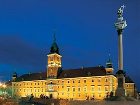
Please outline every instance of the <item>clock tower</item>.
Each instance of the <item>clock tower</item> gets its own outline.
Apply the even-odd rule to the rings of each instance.
[[[47,74],[47,78],[57,78],[58,73],[60,68],[61,68],[61,57],[62,57],[59,53],[59,49],[57,43],[56,44],[55,34],[54,36],[54,40],[50,49],[50,53],[47,55],[48,57]]]

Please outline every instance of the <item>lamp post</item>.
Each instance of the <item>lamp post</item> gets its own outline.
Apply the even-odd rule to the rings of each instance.
[[[7,86],[3,83],[0,83],[0,87],[1,93],[0,94],[4,96],[5,99],[6,91],[5,90]]]

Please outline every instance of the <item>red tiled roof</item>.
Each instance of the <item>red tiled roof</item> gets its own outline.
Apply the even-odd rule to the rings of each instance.
[[[104,67],[100,66],[102,67],[92,67],[82,68],[76,69],[62,70],[63,71],[59,73],[57,78],[71,78],[80,77],[95,76],[102,76],[106,75],[106,71]],[[47,77],[47,73],[45,72],[41,72],[43,73],[37,73],[25,74],[21,76],[16,79],[16,82],[20,81],[24,81],[39,80],[45,80]]]
[[[82,68],[76,69],[64,70],[59,74],[58,78],[70,78],[81,77],[96,76],[102,76],[106,75],[106,71],[104,67],[89,67],[87,68]]]
[[[46,74],[47,76],[46,72],[40,72],[42,73],[37,73],[25,74],[21,76],[16,79],[16,82],[21,81],[26,81],[39,80],[45,80],[46,78]]]
[[[125,79],[125,83],[134,83],[132,79],[128,76],[126,76]]]

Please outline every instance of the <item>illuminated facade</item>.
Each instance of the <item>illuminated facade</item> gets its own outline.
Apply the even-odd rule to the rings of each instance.
[[[50,52],[48,55],[48,59],[47,72],[37,73],[33,73],[25,74],[19,77],[18,78],[16,73],[15,72],[13,76],[12,89],[12,95],[18,97],[25,97],[30,96],[32,93],[34,97],[38,97],[38,98],[42,95],[57,99],[74,99],[78,100],[93,99],[103,99],[110,95],[112,91],[114,96],[118,84],[116,76],[113,73],[113,68],[111,60],[109,59],[106,64],[106,67],[101,66],[84,68],[85,67],[78,69],[62,70],[61,59],[62,56],[60,55],[58,46],[57,45],[55,39],[51,47]],[[126,96],[134,96],[135,86],[134,82],[128,77],[125,77],[126,81],[125,82],[125,86]]]

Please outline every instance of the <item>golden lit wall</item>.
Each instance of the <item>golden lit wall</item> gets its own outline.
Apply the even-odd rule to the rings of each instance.
[[[57,79],[58,84],[57,89],[58,94],[58,98],[76,99],[86,99],[87,97],[92,98],[94,96],[95,99],[104,99],[106,96],[108,92],[109,94],[112,90],[115,94],[116,86],[116,77],[111,75],[109,76],[101,76],[87,77],[71,78],[66,78],[58,80]]]
[[[12,82],[13,96],[16,96],[14,95],[21,97],[26,97],[31,95],[32,94],[36,97],[40,97],[40,94],[45,94],[46,92],[45,93],[46,89],[46,83],[47,85],[46,80],[37,80],[35,81],[26,81],[16,82]]]
[[[134,96],[134,95],[135,91],[134,93],[135,89],[134,83],[125,83],[125,86],[126,96]]]
[[[115,76],[111,75],[106,75],[108,76],[102,76],[84,77],[71,78],[53,79],[42,80],[30,81],[12,82],[13,91],[13,95],[16,96],[22,97],[26,97],[32,94],[35,96],[33,97],[37,97],[39,98],[41,94],[45,95],[49,97],[50,97],[50,93],[51,94],[53,98],[72,99],[80,100],[87,99],[88,96],[90,99],[94,97],[94,99],[102,99],[106,98],[107,94],[110,94],[111,90],[115,96],[115,92],[117,87],[117,79]],[[133,96],[134,96],[134,83],[125,83],[126,95]]]
[[[24,97],[28,96],[32,94],[36,97],[40,97],[41,93],[42,94],[49,96],[51,93],[54,98],[77,99],[86,99],[87,97],[91,98],[94,96],[95,99],[102,99],[106,97],[107,93],[110,93],[112,90],[115,94],[116,86],[116,77],[112,75],[108,76],[102,76],[86,77],[72,78],[56,79],[42,80],[30,81],[14,82],[12,83],[13,89],[13,95],[20,96],[20,97]]]
[[[50,54],[48,55],[48,59],[47,72],[47,77],[53,77],[51,76],[57,77],[58,72],[58,68],[62,67],[61,66],[61,57],[63,57],[55,53],[54,54]]]

